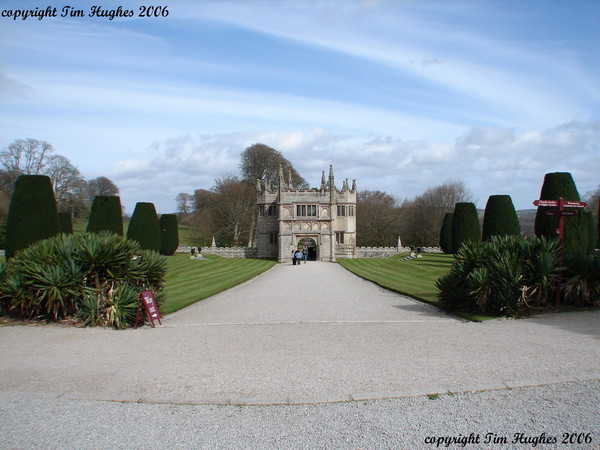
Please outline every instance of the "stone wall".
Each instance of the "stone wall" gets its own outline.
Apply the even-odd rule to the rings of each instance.
[[[356,247],[355,258],[388,258],[397,254],[402,253],[410,253],[412,248],[408,247]],[[422,253],[442,253],[442,250],[438,247],[425,247],[421,249]]]
[[[227,258],[257,258],[257,248],[237,247],[222,247],[212,246],[210,247],[203,247],[201,254],[204,255],[210,254],[211,255],[215,255]],[[176,251],[176,253],[185,253],[191,255],[191,247],[187,246],[180,246]]]
[[[344,256],[347,258],[388,258],[399,253],[410,253],[412,248],[406,247],[356,247],[354,255],[349,252]],[[212,246],[202,248],[202,255],[210,254],[228,258],[258,258],[258,253],[257,248],[237,247],[220,247]],[[423,247],[421,253],[443,253],[439,247]],[[182,253],[191,254],[191,247],[187,246],[180,246],[175,253]]]

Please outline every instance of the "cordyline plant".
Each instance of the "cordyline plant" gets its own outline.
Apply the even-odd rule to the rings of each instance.
[[[38,242],[16,253],[5,265],[0,267],[0,299],[4,312],[19,318],[53,320],[71,318],[86,326],[93,325],[111,326],[118,329],[124,328],[134,323],[139,291],[151,288],[160,302],[162,295],[162,289],[166,273],[166,260],[155,251],[141,250],[139,244],[110,232],[76,234],[74,235],[61,235]]]
[[[556,241],[539,238],[529,240],[520,236],[494,236],[482,243],[468,242],[463,245],[456,255],[456,260],[452,265],[450,273],[440,278],[436,283],[441,303],[452,309],[477,309],[481,312],[516,317],[526,315],[531,309],[544,307],[549,304],[555,292],[557,277],[561,271],[558,245]]]

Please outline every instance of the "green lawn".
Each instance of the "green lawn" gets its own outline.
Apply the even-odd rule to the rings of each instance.
[[[434,284],[437,279],[448,272],[454,259],[452,255],[433,253],[425,253],[421,258],[405,261],[401,260],[405,255],[399,255],[389,258],[372,258],[345,260],[337,260],[342,266],[361,277],[371,281],[389,290],[400,293],[441,308],[437,295],[437,289]],[[485,320],[496,317],[486,316],[473,312],[464,312],[450,311],[455,314],[468,320]]]
[[[274,266],[277,262],[269,260],[234,258],[224,258],[212,255],[206,255],[207,260],[198,260],[190,259],[188,254],[177,254],[167,257],[168,272],[164,290],[166,299],[160,310],[164,314],[171,313],[250,279]]]
[[[400,255],[389,258],[370,258],[346,260],[337,260],[341,265],[352,272],[381,286],[396,292],[407,295],[416,299],[439,306],[436,289],[434,284],[437,279],[449,271],[453,260],[453,256],[444,254],[428,253],[421,258],[405,261],[401,259],[404,255]]]

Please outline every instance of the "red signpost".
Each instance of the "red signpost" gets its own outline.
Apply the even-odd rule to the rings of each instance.
[[[559,246],[563,247],[564,231],[564,222],[563,217],[577,215],[578,211],[570,210],[564,210],[564,208],[582,208],[586,206],[586,202],[574,201],[565,201],[561,196],[558,200],[534,200],[533,205],[540,207],[557,207],[557,211],[550,211],[545,214],[550,215],[555,215],[558,219],[558,225],[557,232],[559,239]],[[560,305],[560,289],[557,289],[556,304],[557,309]],[[559,279],[559,288],[560,286],[560,277]]]
[[[140,297],[138,301],[138,305],[136,315],[136,319],[134,328],[137,328],[139,323],[143,326],[145,319],[145,314],[147,314],[153,328],[155,327],[155,321],[156,319],[161,326],[162,324],[160,318],[161,318],[159,309],[154,298],[152,291],[148,290],[145,290],[140,293]],[[142,302],[144,306],[144,310],[142,310]]]

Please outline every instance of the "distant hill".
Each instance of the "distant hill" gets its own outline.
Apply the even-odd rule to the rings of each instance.
[[[537,209],[535,208],[533,209],[525,209],[516,211],[521,229],[521,232],[527,236],[534,236],[534,226]],[[478,214],[481,224],[483,221],[484,209],[478,209]]]
[[[534,209],[516,210],[517,214],[521,228],[521,232],[528,236],[534,236],[534,228],[535,218],[537,210],[535,207]]]

